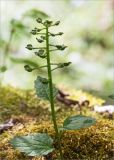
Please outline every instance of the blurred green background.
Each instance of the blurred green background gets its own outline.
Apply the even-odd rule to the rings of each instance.
[[[65,62],[70,61],[73,63],[67,68],[58,70],[53,72],[54,83],[55,83],[59,86],[65,86],[74,88],[81,89],[105,95],[112,94],[114,90],[114,0],[8,0],[0,0],[0,10],[1,14],[0,23],[0,63],[1,71],[0,75],[2,84],[9,84],[15,87],[27,89],[33,88],[33,82],[37,75],[41,74],[46,75],[46,70],[42,70],[33,73],[29,73],[24,70],[24,64],[32,64],[34,67],[36,64],[41,65],[45,62],[38,58],[33,53],[25,48],[27,44],[31,43],[36,45],[37,43],[34,37],[35,36],[31,36],[30,32],[33,28],[38,26],[35,20],[38,16],[44,19],[51,19],[55,21],[60,20],[61,24],[57,27],[53,27],[52,31],[56,33],[60,31],[64,32],[64,35],[56,38],[57,37],[52,38],[51,41],[54,44],[64,44],[69,47],[63,52],[58,51],[52,54],[52,62]],[[6,70],[5,72],[2,70]]]

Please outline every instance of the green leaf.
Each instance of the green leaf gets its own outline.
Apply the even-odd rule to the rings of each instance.
[[[86,116],[81,115],[77,115],[75,116],[69,117],[65,120],[63,124],[63,128],[66,130],[77,130],[83,128],[90,127],[90,126],[95,124],[96,122],[97,121],[93,118]]]
[[[17,33],[17,30],[20,34],[20,32],[23,33],[21,32],[26,32],[28,28],[28,27],[24,25],[21,21],[14,19],[13,19],[10,21],[12,28],[16,30]]]
[[[10,60],[13,62],[19,64],[17,63],[21,64],[25,64],[29,65],[33,67],[38,67],[38,64],[37,63],[25,58],[20,58],[10,57]]]
[[[24,17],[35,18],[41,17],[42,18],[48,18],[49,16],[45,13],[44,12],[37,9],[33,9],[29,10],[23,15]]]
[[[0,68],[0,72],[5,72],[7,69],[7,67],[5,66],[1,66]]]
[[[39,134],[35,134],[24,136],[18,136],[13,138],[10,142],[13,147],[20,150],[20,151],[25,153],[30,156],[41,156],[46,155],[54,150],[53,145],[52,147],[53,143],[53,139],[45,133],[37,133]]]
[[[35,87],[37,96],[45,100],[49,100],[50,102],[50,97],[49,84],[48,79],[40,77],[39,75],[35,81]],[[54,84],[53,87],[53,94],[55,98],[58,92],[57,88],[55,88]]]

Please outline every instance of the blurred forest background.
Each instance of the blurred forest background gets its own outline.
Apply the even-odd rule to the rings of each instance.
[[[52,54],[52,61],[57,62],[71,61],[73,63],[67,68],[58,70],[53,72],[54,82],[59,86],[65,86],[88,91],[93,92],[97,94],[104,95],[109,95],[113,93],[114,89],[114,0],[8,0],[0,0],[0,43],[0,73],[1,83],[11,85],[15,87],[27,89],[33,88],[33,82],[37,74],[41,74],[46,75],[46,70],[39,70],[39,72],[29,73],[24,70],[24,64],[30,64],[34,66],[43,64],[43,61],[35,56],[32,52],[28,51],[25,47],[29,43],[38,45],[35,39],[30,33],[31,30],[38,25],[35,20],[38,16],[44,19],[60,20],[61,24],[57,27],[53,27],[53,32],[57,33],[60,31],[64,32],[64,35],[60,37],[55,37],[51,39],[53,44],[64,44],[69,47],[63,52],[56,52]]]

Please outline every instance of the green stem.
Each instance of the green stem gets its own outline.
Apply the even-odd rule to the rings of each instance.
[[[13,28],[10,33],[10,36],[7,44],[5,48],[4,53],[3,64],[4,66],[6,62],[4,61],[6,61],[6,57],[7,57],[9,53],[10,47],[12,41],[13,35],[15,31]]]
[[[2,66],[5,66],[6,64],[6,59],[9,54],[10,48],[10,46],[12,42],[13,35],[15,31],[12,27],[10,34],[8,42],[4,50],[4,53],[2,59]],[[4,74],[1,74],[0,72],[1,77],[0,78],[0,82],[1,84],[4,78]]]
[[[50,52],[59,50],[57,49],[54,49],[50,50]]]
[[[44,47],[37,47],[39,48],[35,47],[31,49],[47,49]]]
[[[49,83],[50,97],[50,101],[52,116],[52,118],[54,126],[55,133],[57,138],[57,142],[59,147],[60,156],[60,160],[63,160],[63,158],[61,146],[59,133],[56,120],[56,115],[54,105],[53,90],[52,80],[51,67],[50,59],[49,46],[49,36],[48,32],[49,34],[48,27],[46,27],[46,46],[47,58],[47,62],[48,76]]]
[[[33,68],[33,70],[39,69],[47,67],[47,65],[43,65],[45,66],[37,67]]]
[[[53,71],[57,69],[61,67],[55,67],[55,68],[50,71]]]

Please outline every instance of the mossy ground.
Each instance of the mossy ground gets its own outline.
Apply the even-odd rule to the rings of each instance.
[[[51,116],[48,103],[40,99],[35,95],[34,91],[23,91],[8,87],[0,87],[0,123],[2,123],[6,120],[9,120],[10,118],[17,119],[17,123],[13,128],[6,131],[0,135],[0,160],[40,160],[43,158],[41,157],[32,158],[34,157],[28,157],[18,151],[13,149],[9,142],[11,138],[12,138],[16,135],[26,135],[30,133],[44,132],[48,132],[48,134],[54,137],[54,133],[53,126],[51,120]],[[96,125],[89,128],[76,131],[67,131],[63,133],[62,138],[62,147],[65,160],[103,160],[101,159],[108,160],[112,160],[113,156],[113,124],[112,120],[104,119],[100,116],[89,110],[85,110],[85,114],[94,116],[98,118]],[[65,106],[60,103],[56,102],[57,110],[57,115],[58,123],[61,125],[66,116],[78,114],[78,110],[77,112],[76,109],[72,109]],[[53,159],[56,159],[58,151],[57,148],[53,155]]]

